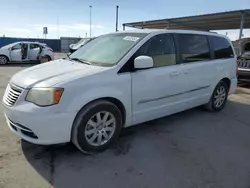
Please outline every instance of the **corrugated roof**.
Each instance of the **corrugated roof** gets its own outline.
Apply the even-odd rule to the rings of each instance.
[[[129,27],[139,28],[158,29],[185,29],[208,30],[218,30],[235,29],[239,29],[242,15],[242,11],[244,14],[244,27],[242,28],[250,28],[250,9],[246,9],[242,10],[239,10],[224,12],[208,14],[184,17],[172,18],[155,20],[136,22],[129,23],[125,23],[122,25]]]

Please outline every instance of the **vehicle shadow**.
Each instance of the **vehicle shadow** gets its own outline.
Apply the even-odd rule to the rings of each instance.
[[[0,65],[0,69],[2,67],[28,67],[40,64],[39,62],[26,62],[24,63],[9,63],[4,65]]]
[[[39,146],[30,144],[24,141],[21,142],[23,153],[27,160],[35,170],[55,188],[63,188],[72,187],[77,188],[88,187],[95,188],[104,187],[135,188],[166,187],[167,184],[170,187],[245,187],[249,186],[248,177],[250,170],[250,153],[249,149],[250,145],[250,116],[249,118],[250,105],[245,104],[232,101],[228,101],[226,108],[221,113],[210,113],[198,108],[193,109],[163,118],[141,124],[130,128],[124,129],[119,139],[111,148],[104,152],[93,155],[86,155],[81,153],[71,144],[48,146]]]

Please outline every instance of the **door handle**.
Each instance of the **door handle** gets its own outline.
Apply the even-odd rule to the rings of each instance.
[[[176,76],[180,74],[178,71],[174,71],[176,72],[172,72],[171,71],[170,76]]]

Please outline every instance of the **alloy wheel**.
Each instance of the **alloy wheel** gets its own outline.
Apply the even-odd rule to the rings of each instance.
[[[115,131],[116,127],[116,121],[114,115],[111,113],[106,111],[102,111],[95,114],[88,120],[85,130],[85,136],[86,140],[90,145],[95,146],[101,146],[103,145],[111,139]]]
[[[221,107],[224,103],[226,99],[226,91],[225,87],[221,86],[216,90],[216,92],[214,96],[214,104],[216,108],[217,108]]]
[[[6,64],[7,63],[7,59],[5,57],[1,56],[0,57],[0,64]]]

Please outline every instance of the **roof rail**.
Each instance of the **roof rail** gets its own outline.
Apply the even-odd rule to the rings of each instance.
[[[216,33],[216,32],[211,31],[203,29],[199,29],[189,28],[164,28],[167,30],[186,30],[199,31],[209,32]]]

